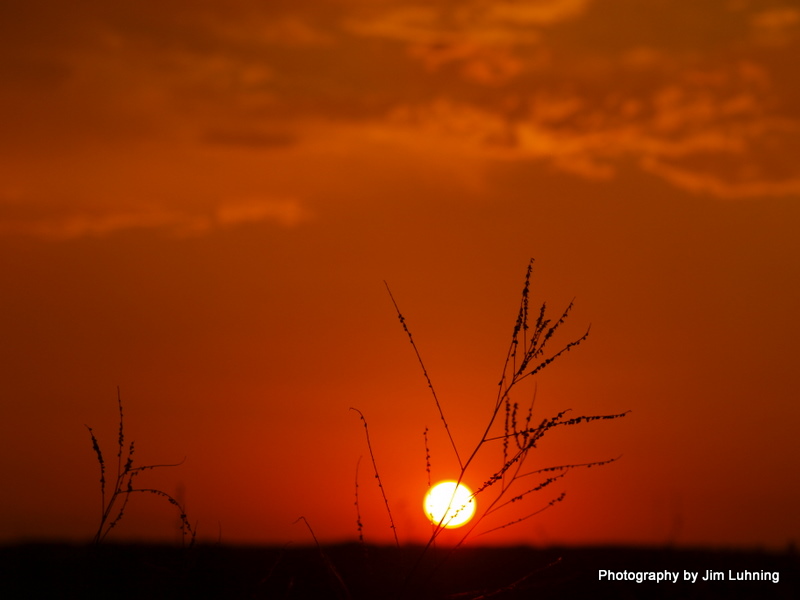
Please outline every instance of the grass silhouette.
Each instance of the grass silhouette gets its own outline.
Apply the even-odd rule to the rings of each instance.
[[[116,473],[107,491],[107,472],[106,461],[93,430],[90,426],[86,425],[91,437],[92,444],[100,470],[101,512],[98,528],[93,539],[95,546],[103,541],[122,519],[132,493],[153,494],[163,498],[178,510],[183,543],[188,537],[193,544],[196,533],[189,522],[182,504],[171,495],[159,489],[143,487],[134,487],[134,483],[139,475],[145,471],[160,468],[177,466],[183,463],[134,466],[135,443],[131,440],[127,447],[125,441],[124,414],[120,391],[118,387],[117,398],[119,417],[116,463]]]
[[[375,480],[380,490],[394,540],[393,554],[374,547],[369,557],[364,540],[359,501],[358,464],[355,481],[355,502],[360,554],[345,559],[340,568],[321,545],[305,517],[298,518],[308,527],[318,552],[303,568],[315,569],[324,576],[313,577],[329,595],[342,598],[387,596],[436,597],[437,592],[431,584],[433,574],[441,570],[453,551],[463,546],[468,539],[513,526],[562,501],[565,494],[552,495],[521,517],[511,518],[502,524],[479,530],[486,518],[532,499],[573,470],[609,464],[618,458],[579,463],[557,464],[536,468],[530,465],[532,456],[544,437],[552,430],[571,427],[599,420],[615,420],[629,413],[572,416],[567,409],[542,419],[533,417],[537,390],[525,408],[514,399],[523,382],[534,381],[541,372],[587,339],[589,329],[572,341],[556,345],[557,334],[568,318],[573,306],[572,302],[556,317],[549,317],[545,303],[532,313],[529,304],[533,260],[527,267],[518,311],[495,397],[489,405],[486,423],[480,436],[466,451],[456,444],[445,409],[435,389],[413,336],[390,289],[386,286],[402,328],[412,346],[458,466],[457,484],[468,476],[483,482],[471,495],[480,499],[479,510],[455,544],[433,558],[431,550],[446,527],[445,516],[432,525],[431,535],[425,544],[401,550],[397,529],[373,448],[367,418],[359,409],[353,408],[362,423]],[[117,398],[119,417],[115,473],[110,474],[107,462],[92,428],[87,425],[100,471],[101,513],[93,543],[99,545],[121,521],[133,494],[154,494],[175,507],[179,514],[182,539],[194,545],[196,532],[188,520],[184,507],[171,495],[157,488],[136,486],[143,471],[182,464],[155,464],[138,466],[134,464],[135,443],[126,441],[123,405],[119,388]],[[477,591],[456,594],[460,598],[494,597],[518,592],[540,576],[540,571],[559,562],[557,558],[543,563],[526,573]],[[278,557],[266,577],[262,577],[258,589],[274,587],[282,597],[304,597],[298,588],[296,596],[291,589],[302,580],[292,577],[283,582],[275,568],[280,562]],[[429,490],[431,486],[431,456],[428,427],[424,430],[426,471]],[[488,453],[500,458],[496,467],[484,473],[475,472],[485,461],[477,459]],[[391,565],[392,572],[387,578],[386,565]],[[193,571],[193,576],[201,578],[201,571]]]
[[[574,469],[606,465],[620,457],[580,463],[556,464],[541,468],[529,468],[530,458],[544,437],[554,429],[574,426],[598,420],[615,420],[629,413],[571,416],[571,409],[563,410],[548,418],[534,421],[535,387],[533,398],[524,410],[512,397],[524,382],[532,380],[561,357],[583,343],[589,335],[589,328],[578,338],[553,348],[560,328],[566,321],[573,307],[572,301],[557,317],[549,317],[545,302],[533,313],[529,302],[534,260],[530,259],[526,270],[519,308],[498,386],[497,394],[491,405],[483,434],[466,453],[456,443],[443,407],[410,329],[388,285],[386,287],[403,330],[413,349],[459,468],[456,483],[461,483],[467,474],[484,482],[471,494],[474,499],[481,498],[480,509],[451,550],[460,547],[472,536],[487,534],[519,523],[564,500],[564,493],[552,497],[526,515],[480,532],[476,531],[487,517],[533,497],[535,493],[543,491]],[[368,449],[381,490],[395,540],[399,544],[389,503],[386,497],[369,436],[366,418],[361,411],[357,411],[364,425]],[[477,458],[488,452],[498,451],[502,458],[497,469],[484,475],[472,473]],[[432,532],[409,576],[413,576],[422,559],[443,532],[446,524],[444,515],[439,522],[434,524]],[[425,432],[426,469],[430,488],[431,460],[426,427]],[[359,537],[363,539],[359,516]]]

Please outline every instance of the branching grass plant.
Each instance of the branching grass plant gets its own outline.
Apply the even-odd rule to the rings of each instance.
[[[107,463],[93,430],[90,426],[86,425],[91,437],[92,444],[100,470],[100,483],[101,501],[99,525],[93,539],[95,545],[100,544],[119,523],[122,519],[132,494],[153,494],[164,499],[178,510],[183,543],[189,538],[190,545],[194,543],[196,532],[190,523],[183,505],[171,495],[157,488],[135,486],[138,476],[145,471],[166,467],[178,466],[184,462],[169,464],[158,464],[134,466],[135,441],[126,444],[123,406],[120,392],[118,387],[117,394],[119,417],[115,474],[113,478],[108,472]]]
[[[482,481],[472,495],[478,502],[479,510],[453,548],[459,547],[471,536],[487,534],[522,522],[564,500],[565,493],[554,495],[521,517],[510,519],[500,525],[478,530],[488,516],[498,514],[512,506],[532,499],[538,493],[546,490],[573,470],[604,465],[616,461],[619,457],[596,461],[536,466],[532,458],[544,437],[554,430],[601,420],[616,420],[629,413],[572,416],[570,408],[543,419],[535,418],[534,411],[536,396],[535,378],[557,360],[584,342],[588,337],[591,328],[572,341],[556,345],[557,334],[570,315],[573,307],[573,301],[556,317],[550,316],[545,302],[536,311],[530,308],[530,293],[533,259],[527,266],[519,307],[498,385],[496,396],[489,406],[488,417],[483,432],[471,448],[465,451],[457,446],[444,410],[411,332],[388,285],[387,289],[401,325],[413,349],[434,402],[443,428],[458,465],[457,483],[461,483],[469,473],[471,479]],[[486,474],[473,473],[478,458],[488,452],[500,457],[498,468]],[[523,408],[516,399],[522,383],[534,381],[534,390],[531,401]],[[445,528],[445,517],[434,525],[430,537],[422,552],[422,556],[434,544]],[[424,434],[428,483],[430,488],[431,460],[426,427]],[[368,448],[377,475],[377,468],[364,415],[358,411],[366,431]],[[397,535],[385,493],[384,500],[396,541]],[[378,477],[378,483],[383,493],[382,481]]]

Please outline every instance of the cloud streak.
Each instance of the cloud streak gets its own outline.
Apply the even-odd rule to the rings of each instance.
[[[620,164],[639,164],[644,170],[688,192],[708,194],[725,199],[797,194],[800,175],[792,165],[781,167],[764,145],[790,148],[800,126],[795,119],[771,116],[769,107],[771,83],[767,74],[751,63],[741,63],[731,67],[685,73],[668,84],[645,93],[625,87],[624,83],[599,97],[591,92],[569,91],[565,85],[561,91],[535,92],[508,105],[498,106],[442,98],[427,104],[399,106],[393,113],[394,126],[419,131],[422,135],[453,139],[492,160],[549,161],[555,168],[591,179],[608,180],[615,176]],[[748,177],[739,177],[738,172],[748,172]],[[620,79],[624,82],[626,74],[623,69]]]
[[[522,44],[537,43],[541,40],[536,29],[552,26],[561,22],[580,17],[589,5],[591,0],[536,0],[525,2],[473,0],[466,2],[448,2],[432,5],[427,3],[412,5],[385,5],[347,17],[343,22],[347,30],[358,35],[395,40],[415,44],[462,42],[489,44]]]
[[[268,224],[285,228],[295,228],[312,217],[311,212],[294,199],[269,199],[253,197],[242,199],[234,199],[220,204],[210,212],[194,212],[170,210],[165,208],[97,214],[83,213],[54,218],[4,220],[0,222],[0,235],[14,235],[29,236],[56,242],[85,238],[99,238],[133,230],[158,230],[172,236],[181,237],[205,235],[221,229],[242,226],[248,224]]]

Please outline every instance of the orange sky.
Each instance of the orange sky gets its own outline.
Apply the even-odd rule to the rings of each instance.
[[[564,490],[566,500],[533,520],[475,540],[490,543],[615,543],[783,547],[800,538],[797,341],[800,331],[800,96],[795,69],[800,49],[800,9],[790,0],[715,0],[698,3],[626,0],[450,1],[437,3],[361,0],[319,2],[58,2],[6,1],[0,9],[0,115],[0,247],[0,352],[0,541],[39,538],[89,539],[97,526],[99,499],[97,466],[84,424],[92,425],[108,455],[115,453],[117,385],[140,464],[186,460],[179,468],[146,473],[141,480],[183,497],[201,538],[229,542],[309,543],[304,515],[322,541],[355,539],[354,476],[366,442],[353,405],[365,414],[401,541],[421,541],[429,532],[420,507],[426,483],[423,429],[430,426],[433,477],[452,477],[453,459],[426,386],[382,282],[387,279],[414,334],[461,449],[475,445],[492,404],[529,256],[536,258],[533,299],[558,310],[576,298],[563,343],[592,326],[590,340],[547,371],[538,384],[537,419],[571,407],[577,415],[633,411],[627,418],[554,431],[542,443],[539,465],[623,457],[605,468],[571,472],[556,488],[529,500],[529,513]],[[174,539],[175,514],[156,498],[135,498],[115,538]],[[367,542],[388,542],[392,535],[366,460],[360,466],[361,508]],[[492,465],[482,462],[466,482],[478,485]]]

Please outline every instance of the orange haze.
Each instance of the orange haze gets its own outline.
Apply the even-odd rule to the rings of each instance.
[[[509,520],[536,510],[564,491],[565,500],[532,519],[478,539],[480,543],[574,544],[609,543],[784,547],[800,536],[797,341],[800,337],[800,97],[796,74],[800,45],[800,11],[791,0],[683,2],[596,0],[385,2],[50,2],[4,2],[0,14],[2,136],[0,140],[0,353],[0,540],[91,538],[100,515],[99,471],[84,423],[94,427],[110,467],[116,460],[118,385],[139,464],[186,461],[178,467],[143,473],[139,480],[182,499],[201,539],[234,543],[307,543],[304,515],[322,541],[356,539],[355,480],[359,456],[359,503],[367,542],[389,543],[391,532],[355,407],[364,413],[401,542],[425,540],[430,530],[421,505],[427,482],[423,431],[429,427],[432,477],[453,478],[455,460],[421,372],[383,284],[387,280],[414,335],[461,452],[475,445],[491,409],[529,257],[536,257],[531,302],[547,301],[554,315],[575,298],[560,344],[592,329],[587,341],[547,369],[538,383],[535,421],[572,407],[575,415],[632,412],[625,418],[554,430],[542,442],[536,465],[622,458],[601,468],[576,471],[531,498]],[[134,498],[112,538],[175,540],[176,514],[157,497]],[[474,489],[497,463],[485,462],[465,481]]]

